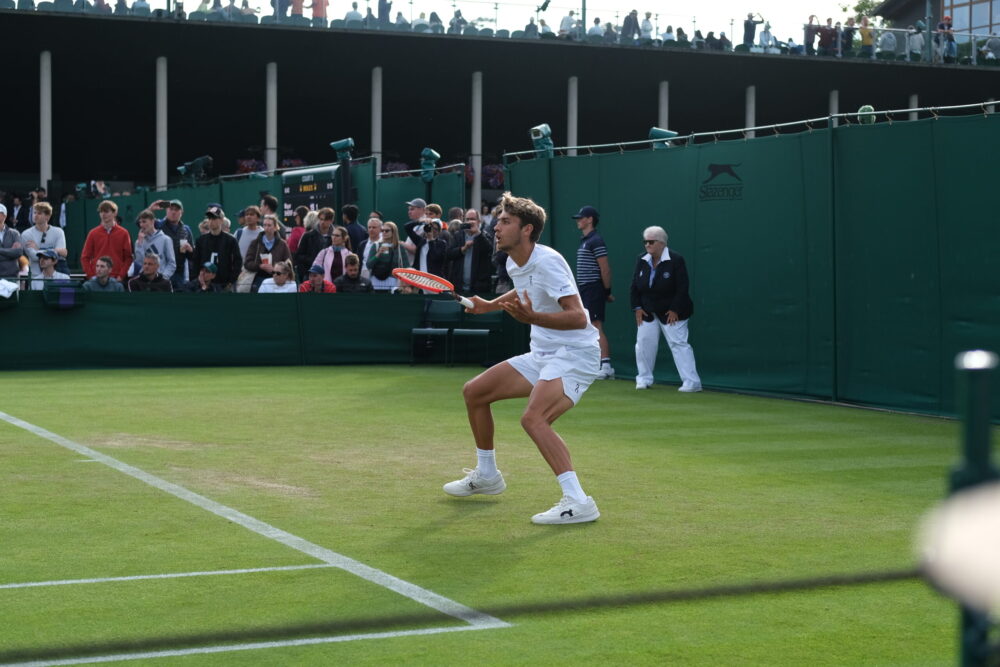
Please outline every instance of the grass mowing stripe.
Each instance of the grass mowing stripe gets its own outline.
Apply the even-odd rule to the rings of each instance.
[[[374,639],[385,639],[412,636],[418,636],[489,629],[486,625],[476,626],[469,625],[456,627],[419,629],[415,630],[316,638],[205,647],[125,654],[46,660],[35,660],[28,662],[0,663],[0,667],[53,667],[67,665],[89,664],[170,657],[181,657],[202,654],[215,654],[228,652],[256,650],[325,644]]]
[[[386,617],[374,617],[335,622],[183,636],[166,636],[147,640],[62,647],[58,649],[0,652],[0,667],[32,665],[60,665],[155,657],[164,657],[244,649],[230,647],[265,648],[370,638],[402,636],[468,629],[488,629],[482,626],[461,626],[456,628],[342,635],[338,637],[308,638],[309,635],[369,630],[396,625],[408,625],[434,621],[436,617],[427,612]],[[923,577],[919,569],[910,569],[821,576],[816,577],[722,585],[687,589],[666,590],[513,604],[486,610],[493,615],[510,617],[591,611],[599,609],[624,608],[646,605],[697,602],[721,598],[794,593],[822,589],[854,587],[875,584],[906,582]],[[240,641],[249,643],[212,646],[199,645]],[[193,646],[198,648],[168,650],[168,646]],[[144,650],[140,653],[114,653],[116,652]],[[99,657],[84,658],[88,653]]]
[[[335,567],[327,563],[317,564],[240,569],[190,572],[96,578],[0,584],[0,589],[11,589],[68,585],[75,585],[131,581],[182,578],[205,576],[214,576],[299,570]]]
[[[167,481],[40,427],[0,411],[0,419],[68,449],[93,459],[116,470],[259,534],[431,608],[476,626],[496,628],[509,627],[508,623],[480,612],[428,590],[338,553],[315,544],[180,486]]]

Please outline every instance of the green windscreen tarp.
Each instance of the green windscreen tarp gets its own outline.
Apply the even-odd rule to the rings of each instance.
[[[616,370],[626,377],[634,374],[635,324],[627,297],[645,226],[660,225],[669,233],[669,249],[686,257],[695,309],[689,333],[703,381],[713,387],[824,398],[935,413],[955,412],[954,355],[972,348],[1000,350],[1000,283],[994,275],[1000,228],[993,220],[995,171],[988,168],[1000,139],[1000,117],[988,114],[958,118],[845,126],[788,135],[632,152],[516,161],[507,166],[507,179],[514,194],[536,198],[549,213],[545,239],[575,265],[580,236],[572,216],[582,205],[593,205],[602,213],[598,230],[607,241],[615,301],[609,304],[605,325]],[[656,378],[678,381],[666,343],[661,341]],[[993,415],[1000,418],[1000,387],[993,395]]]

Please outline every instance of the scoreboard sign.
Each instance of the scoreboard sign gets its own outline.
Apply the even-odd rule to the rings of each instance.
[[[314,211],[328,206],[338,211],[338,173],[340,165],[335,164],[282,172],[283,204],[282,218],[285,224],[291,226],[294,221],[294,212],[300,205]]]

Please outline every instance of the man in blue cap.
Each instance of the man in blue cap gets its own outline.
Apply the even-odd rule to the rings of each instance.
[[[598,331],[601,357],[601,367],[598,379],[614,378],[614,370],[611,366],[609,344],[603,328],[606,302],[614,301],[612,294],[612,278],[606,243],[596,229],[600,216],[596,208],[588,205],[583,207],[573,216],[582,235],[581,244],[577,252],[576,280],[580,296],[584,307],[588,312],[592,323]]]

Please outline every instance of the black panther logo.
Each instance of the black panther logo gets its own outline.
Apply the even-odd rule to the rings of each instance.
[[[730,175],[738,181],[742,182],[742,179],[735,173],[734,168],[735,167],[741,166],[741,162],[737,164],[711,164],[707,165],[710,176],[702,183],[705,184],[710,182],[721,175]]]

